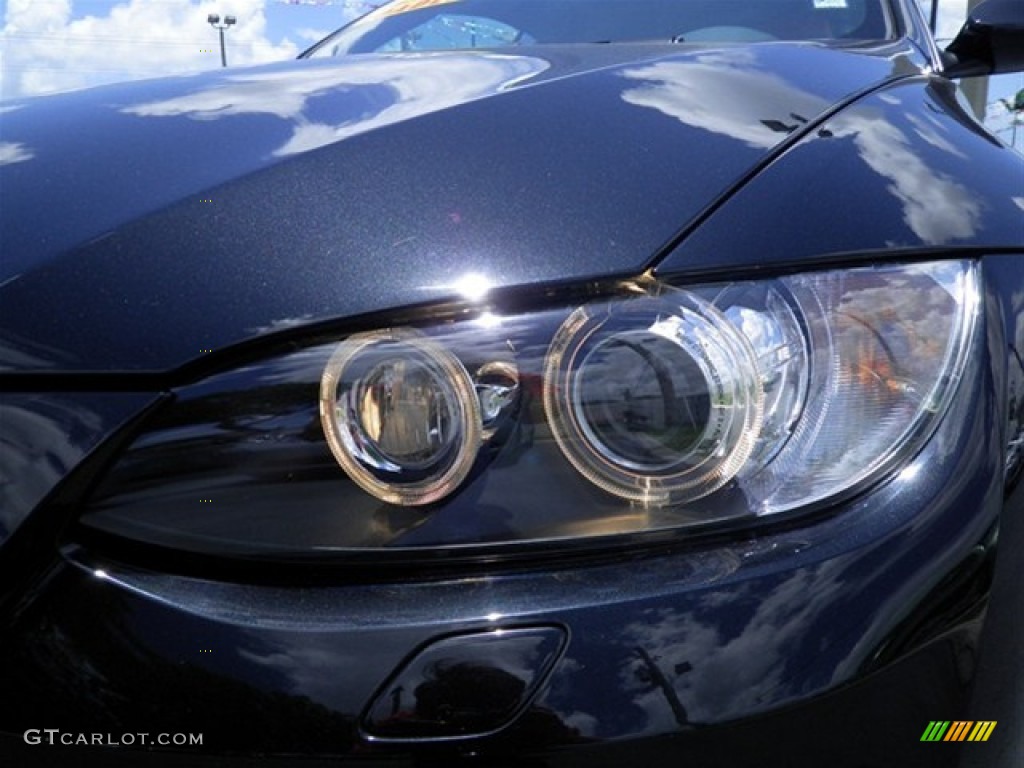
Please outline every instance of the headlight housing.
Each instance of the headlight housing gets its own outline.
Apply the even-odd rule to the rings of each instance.
[[[770,279],[684,286],[648,279],[624,283],[586,302],[499,314],[500,303],[467,306],[439,320],[356,333],[267,358],[177,391],[177,401],[149,425],[94,492],[81,519],[85,528],[152,544],[211,554],[282,556],[366,550],[421,550],[559,541],[608,534],[707,527],[818,509],[884,479],[915,454],[940,421],[968,365],[979,312],[978,266],[970,260],[950,260],[793,274]]]

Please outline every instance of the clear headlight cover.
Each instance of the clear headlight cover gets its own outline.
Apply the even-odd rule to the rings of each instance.
[[[682,286],[645,279],[587,303],[502,315],[494,305],[406,328],[364,332],[277,356],[182,389],[176,404],[151,424],[98,487],[82,520],[88,527],[191,551],[253,555],[358,549],[409,549],[507,544],[677,528],[819,508],[887,478],[920,449],[947,410],[970,357],[979,310],[978,266],[970,260],[948,260],[795,274],[772,279]]]
[[[479,404],[473,381],[459,361],[443,347],[410,332],[388,331],[381,333],[358,334],[339,346],[330,359],[321,381],[321,419],[329,447],[346,473],[364,490],[390,503],[405,505],[423,505],[448,495],[465,479],[475,460],[482,429]]]
[[[774,282],[727,287],[710,299],[739,324],[754,346],[768,403],[766,421],[753,456],[737,477],[755,514],[770,514],[809,506],[856,488],[912,454],[945,411],[962,376],[979,309],[978,274],[969,262],[941,262],[897,267],[836,271],[787,277]]]
[[[660,290],[658,296],[592,305],[576,309],[557,332],[546,357],[544,375],[544,404],[551,430],[568,461],[591,482],[606,491],[627,500],[658,505],[683,502],[703,497],[727,484],[747,462],[762,427],[764,392],[753,348],[744,334],[713,306],[685,290]]]

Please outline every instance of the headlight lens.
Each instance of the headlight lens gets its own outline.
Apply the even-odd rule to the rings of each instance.
[[[883,479],[919,449],[943,415],[968,364],[979,306],[977,265],[968,260],[794,274],[774,279],[680,287],[646,280],[580,306],[496,316],[479,312],[407,329],[367,332],[279,356],[183,389],[176,404],[150,425],[95,492],[81,521],[90,528],[166,546],[205,552],[267,555],[360,549],[478,546],[699,526],[817,508]]]
[[[360,487],[382,500],[401,505],[424,505],[447,495],[465,479],[475,460],[482,428],[479,404],[471,378],[459,361],[443,347],[411,331],[388,331],[358,335],[341,343],[331,357],[321,380],[320,415],[327,442],[338,463]]]
[[[603,490],[627,500],[660,505],[694,500],[721,488],[744,466],[760,433],[764,398],[753,349],[746,337],[713,306],[687,291],[666,289],[656,297],[596,304],[575,310],[557,332],[546,357],[544,376],[544,403],[552,433],[567,458],[580,473]]]

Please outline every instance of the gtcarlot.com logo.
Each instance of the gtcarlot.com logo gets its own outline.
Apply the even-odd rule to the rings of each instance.
[[[29,729],[24,732],[23,737],[26,744],[33,745],[96,746],[117,747],[126,746],[203,746],[203,733],[152,733],[144,732],[115,734],[109,733],[86,733],[47,728],[48,729]]]

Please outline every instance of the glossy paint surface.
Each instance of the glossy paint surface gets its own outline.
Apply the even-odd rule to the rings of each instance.
[[[23,147],[24,160],[0,168],[6,199],[0,228],[7,257],[0,266],[0,365],[9,370],[159,370],[175,367],[212,350],[284,327],[458,296],[460,282],[470,275],[497,287],[639,272],[695,217],[833,105],[877,83],[916,71],[924,62],[908,44],[853,48],[783,44],[718,48],[681,46],[573,47],[542,56],[455,53],[300,62],[256,71],[115,87],[26,103],[5,113],[5,139]],[[72,141],[63,130],[36,129],[55,110],[79,126]]]
[[[157,398],[153,394],[51,393],[45,394],[5,394],[0,402],[0,546],[28,516],[35,507],[95,448],[119,426]]]
[[[920,78],[878,91],[826,121],[729,200],[657,267],[665,273],[742,268],[753,261],[760,267],[795,265],[815,256],[819,261],[865,251],[919,253],[948,248],[1009,248],[1024,250],[1024,158],[988,135],[972,118],[950,83],[939,78]]]
[[[20,145],[2,174],[0,289],[0,524],[9,535],[0,548],[0,757],[7,765],[180,765],[599,766],[665,765],[1018,768],[1024,757],[1018,726],[1024,714],[1021,570],[1024,534],[1024,164],[970,119],[947,80],[922,74],[927,58],[902,42],[871,50],[783,44],[706,48],[643,46],[439,55],[411,61],[395,58],[300,63],[105,89],[18,105],[4,114],[4,138]],[[355,563],[250,562],[116,545],[79,524],[86,503],[156,415],[164,378],[126,378],[125,372],[166,371],[256,336],[275,343],[313,321],[419,317],[481,285],[519,290],[525,304],[599,278],[637,277],[645,268],[684,281],[908,260],[967,257],[982,263],[984,315],[972,367],[934,436],[887,477],[855,497],[801,518],[724,533],[620,538],[604,548],[457,561],[444,546],[413,569]],[[203,747],[52,747],[26,744],[23,732],[46,727],[72,733],[204,733]],[[930,719],[998,720],[991,743],[965,745],[919,743]],[[138,501],[167,499],[160,461],[142,467]],[[408,690],[445,680],[432,706],[412,707]],[[185,367],[170,386],[205,386],[205,369]],[[245,390],[227,352],[210,366]],[[225,475],[245,473],[245,457],[227,447]],[[259,417],[289,419],[281,400],[267,401]],[[314,431],[302,456],[329,460]],[[299,501],[280,489],[263,504]],[[34,372],[30,392],[12,372]]]
[[[446,748],[452,760],[466,752],[523,759],[552,747],[615,739],[680,735],[683,749],[708,737],[723,754],[740,754],[745,747],[720,742],[702,729],[778,709],[860,678],[945,636],[968,649],[976,646],[980,607],[991,576],[992,532],[1001,508],[1003,479],[994,459],[1000,455],[992,379],[983,375],[974,380],[926,451],[892,482],[825,519],[798,528],[716,546],[681,546],[672,553],[519,573],[497,571],[413,582],[336,586],[231,584],[230,580],[164,575],[112,562],[82,550],[72,556],[79,565],[62,567],[2,637],[0,669],[12,693],[0,705],[0,720],[14,733],[45,716],[70,730],[204,730],[212,752],[255,749],[272,753],[394,755],[395,747],[370,747],[358,738],[357,722],[382,682],[419,646],[444,634],[556,623],[566,626],[571,640],[542,692],[520,720],[493,738]],[[947,707],[964,706],[969,670],[963,679],[939,674],[927,684]],[[893,739],[899,735],[884,727],[875,737]],[[276,723],[253,732],[248,722]]]

